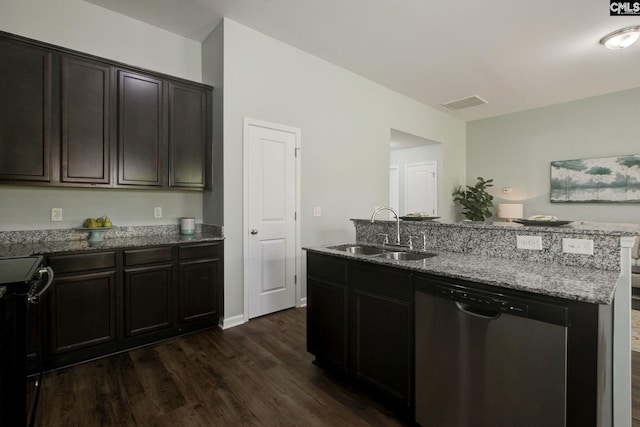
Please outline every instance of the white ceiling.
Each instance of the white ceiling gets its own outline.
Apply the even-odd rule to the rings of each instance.
[[[619,28],[640,24],[640,16],[609,16],[609,2],[605,0],[486,0],[437,1],[433,0],[85,0],[200,42],[225,17],[331,62],[421,102],[465,120],[473,120],[632,88],[640,87],[640,43],[623,51],[609,51],[597,43],[602,36]],[[453,112],[439,104],[477,94],[489,103]]]

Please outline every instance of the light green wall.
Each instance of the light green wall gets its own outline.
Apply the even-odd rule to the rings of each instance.
[[[442,142],[444,161],[442,178],[445,191],[449,192],[464,177],[465,139],[465,123],[460,121],[311,55],[275,40],[226,18],[224,25],[224,164],[225,296],[225,319],[243,313],[243,121],[245,117],[301,128],[301,195],[301,241],[305,245],[354,240],[354,228],[348,218],[368,218],[374,206],[388,203],[389,134],[392,128],[428,139]],[[207,63],[216,50],[209,52],[205,42],[202,62]],[[312,217],[313,206],[322,207],[322,217]],[[445,215],[451,215],[451,211],[443,208]]]
[[[179,77],[201,82],[201,45],[197,42],[103,8],[80,0],[0,0],[0,30],[125,63]]]
[[[201,82],[201,44],[182,37],[80,0],[0,0],[0,30],[179,77]],[[48,189],[29,187],[12,187],[0,185],[0,230],[16,230],[66,228],[79,226],[85,216],[109,215],[116,225],[174,224],[180,216],[194,216],[202,221],[202,195],[198,192],[186,192],[111,190]],[[50,210],[53,206],[63,208],[63,222],[50,222]],[[153,218],[153,206],[163,207],[163,218],[159,220]]]
[[[577,204],[549,203],[550,161],[614,156],[640,153],[640,121],[638,117],[638,106],[640,102],[640,88],[629,90],[471,122],[467,124],[467,181],[472,184],[477,176],[494,179],[495,186],[492,192],[496,197],[496,203],[506,199],[523,201],[525,217],[537,214],[551,214],[563,219],[611,222],[640,223],[640,204]],[[501,187],[513,187],[512,195],[501,195]]]

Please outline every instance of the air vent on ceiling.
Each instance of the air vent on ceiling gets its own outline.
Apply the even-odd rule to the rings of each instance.
[[[444,103],[442,105],[452,110],[459,110],[467,108],[489,103],[487,101],[476,95]]]

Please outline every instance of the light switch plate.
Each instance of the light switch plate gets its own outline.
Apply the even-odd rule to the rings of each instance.
[[[316,217],[320,217],[322,215],[322,211],[321,207],[313,207],[313,216]]]
[[[523,236],[517,235],[517,249],[534,250],[542,250],[542,241],[541,236]]]
[[[589,255],[593,255],[593,249],[594,245],[593,240],[589,239],[584,239],[562,238],[562,249],[564,253],[582,254]]]
[[[159,219],[157,218],[162,218],[162,208],[160,207],[154,207],[154,218]]]

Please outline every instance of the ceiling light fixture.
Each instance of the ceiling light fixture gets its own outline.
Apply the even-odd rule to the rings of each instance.
[[[640,38],[640,26],[632,26],[623,28],[608,34],[601,39],[599,43],[612,50],[616,50],[623,49],[632,45]]]

